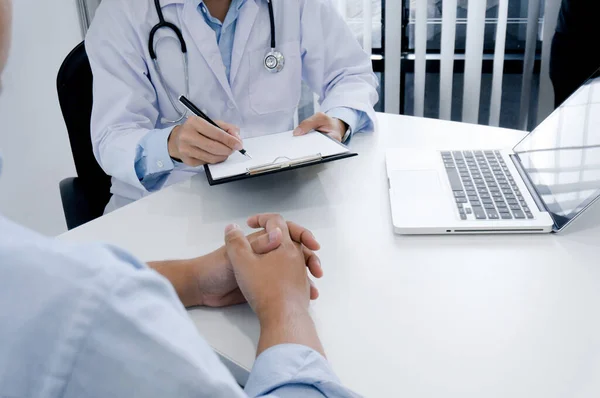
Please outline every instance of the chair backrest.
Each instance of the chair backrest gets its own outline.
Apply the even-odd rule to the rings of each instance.
[[[100,195],[109,196],[110,182],[110,177],[106,175],[97,162],[93,153],[90,130],[90,125],[93,99],[92,94],[92,72],[83,42],[74,48],[64,61],[58,73],[57,80],[57,88],[60,105],[64,120],[66,125],[77,174],[83,184],[91,188]]]

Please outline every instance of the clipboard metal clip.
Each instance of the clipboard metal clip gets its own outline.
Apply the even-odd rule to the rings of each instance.
[[[247,175],[255,175],[274,171],[278,170],[321,161],[323,160],[321,153],[317,153],[319,154],[293,159],[286,157],[280,157],[276,158],[273,162],[266,164],[260,165],[247,169]]]

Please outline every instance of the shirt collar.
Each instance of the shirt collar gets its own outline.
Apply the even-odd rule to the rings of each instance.
[[[231,2],[231,6],[237,7],[238,12],[244,4],[245,4],[247,0],[232,0]],[[197,5],[199,6],[203,4],[204,4],[204,0],[194,0],[198,3]]]
[[[206,20],[210,24],[215,24],[224,28],[229,26],[237,20],[240,13],[240,10],[246,2],[248,0],[232,0],[224,21],[220,21],[216,18],[210,14],[210,12],[205,4],[205,0],[195,0],[199,3],[197,6],[202,13]]]
[[[160,0],[161,8],[163,8],[168,5],[173,4],[183,4],[187,1],[190,1],[188,0]],[[238,9],[239,9],[249,0],[242,0],[240,1],[239,2]],[[192,0],[198,5],[204,2],[203,0]],[[231,4],[235,4],[238,0],[233,0]],[[250,0],[253,1],[260,1],[258,0]]]

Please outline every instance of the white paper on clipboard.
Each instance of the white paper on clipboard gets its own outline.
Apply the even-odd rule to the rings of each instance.
[[[244,148],[252,158],[252,160],[236,151],[223,163],[208,166],[213,180],[219,180],[231,177],[247,174],[249,170],[257,167],[275,163],[282,163],[296,159],[307,158],[319,154],[322,158],[348,153],[349,149],[343,145],[318,132],[312,132],[306,135],[297,137],[293,136],[293,131],[286,132],[245,139]]]

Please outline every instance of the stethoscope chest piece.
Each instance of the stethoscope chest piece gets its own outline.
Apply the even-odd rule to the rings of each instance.
[[[264,61],[264,65],[267,71],[273,73],[277,73],[283,70],[285,63],[285,59],[282,53],[272,48],[266,55]]]

